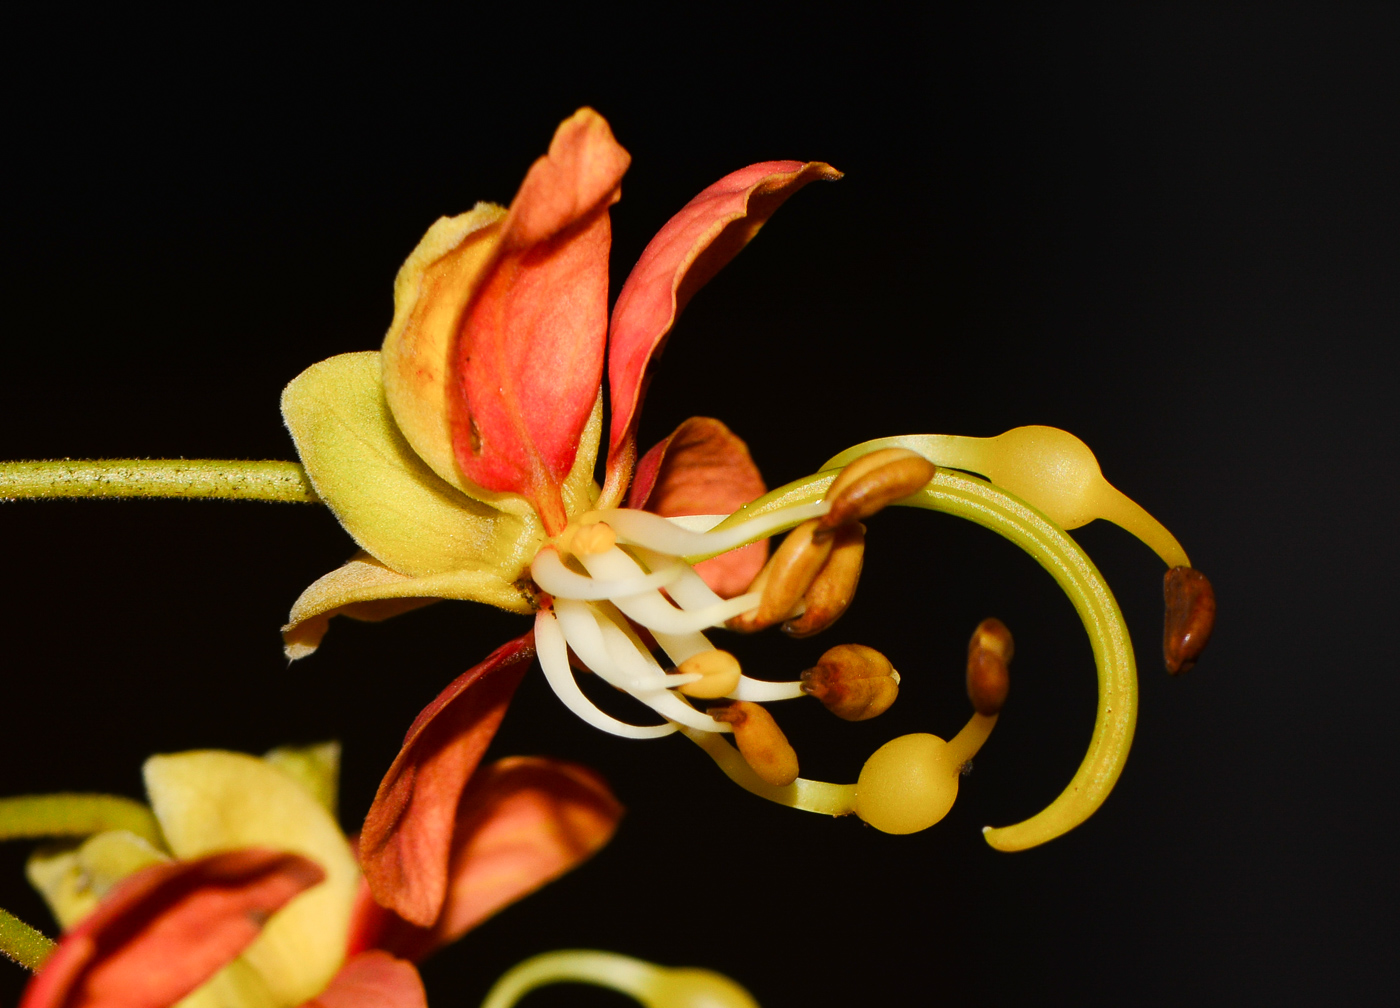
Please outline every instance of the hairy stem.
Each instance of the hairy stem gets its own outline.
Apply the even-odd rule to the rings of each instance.
[[[58,793],[54,794],[21,796],[0,799],[0,840],[69,836],[82,837],[109,830],[126,829],[162,849],[164,845],[159,826],[151,810],[142,803],[122,796],[79,793]]]
[[[0,907],[0,953],[22,966],[32,971],[38,971],[57,943]]]
[[[113,459],[0,462],[0,499],[35,499],[89,497],[114,498],[183,498],[234,499],[313,503],[319,500],[301,464],[283,461]]]

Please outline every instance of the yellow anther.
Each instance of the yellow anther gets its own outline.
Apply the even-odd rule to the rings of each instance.
[[[764,782],[773,786],[786,786],[796,780],[799,772],[797,755],[770,713],[757,703],[745,701],[728,701],[722,705],[711,706],[706,712],[713,718],[731,726],[740,753],[753,771]]]
[[[999,619],[991,618],[982,621],[974,632],[969,642],[966,671],[967,692],[976,712],[989,716],[997,714],[1005,703],[1009,690],[1009,678],[1008,665],[1014,653],[1014,643],[1010,632]]]
[[[865,527],[858,522],[841,526],[832,533],[832,546],[830,554],[804,596],[806,607],[802,615],[783,623],[782,630],[791,636],[799,638],[809,636],[827,628],[843,615],[854,597],[863,565]]]
[[[873,648],[856,644],[845,644],[830,649],[822,656],[817,666],[802,673],[803,691],[817,698],[833,713],[847,721],[860,721],[875,717],[887,710],[898,696],[898,684],[893,667],[885,656]]]
[[[616,543],[615,533],[608,524],[601,522],[578,527],[574,532],[569,548],[576,555],[584,556],[604,553],[613,548]]]
[[[739,684],[741,673],[740,663],[734,655],[721,649],[711,649],[688,658],[679,665],[676,672],[684,674],[700,673],[704,678],[680,687],[679,692],[694,697],[704,699],[715,699],[733,692]]]
[[[1165,664],[1169,673],[1176,674],[1191,669],[1210,638],[1216,614],[1216,601],[1211,583],[1201,571],[1188,567],[1173,567],[1164,577],[1165,612],[1163,646]]]
[[[935,475],[936,467],[924,457],[908,449],[891,448],[874,452],[855,460],[834,480],[824,498],[832,503],[830,511],[818,521],[823,531],[868,518],[894,502],[906,498],[926,485]]]

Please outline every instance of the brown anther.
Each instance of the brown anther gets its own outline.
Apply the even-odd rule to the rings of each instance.
[[[782,630],[791,636],[800,638],[809,636],[829,627],[845,612],[854,597],[863,565],[865,526],[859,523],[850,523],[831,532],[831,552],[804,596],[806,608],[802,615],[783,623]]]
[[[831,535],[818,535],[818,519],[812,519],[794,528],[774,553],[754,584],[761,584],[761,600],[755,608],[728,621],[729,628],[745,632],[751,632],[769,627],[787,618],[802,598],[831,553],[834,539]]]
[[[892,448],[873,452],[854,461],[836,477],[824,498],[832,503],[829,512],[819,520],[821,529],[825,531],[870,517],[891,503],[909,496],[927,484],[935,475],[936,467],[925,458],[907,449]]]
[[[741,673],[740,663],[734,655],[721,649],[711,649],[692,656],[681,663],[676,671],[682,674],[700,673],[704,678],[678,688],[680,693],[697,698],[712,699],[722,697],[734,691],[739,684]]]
[[[1169,570],[1164,578],[1165,617],[1164,624],[1163,650],[1166,669],[1173,674],[1179,674],[1193,667],[1210,638],[1216,614],[1216,601],[1212,585],[1203,573],[1193,568],[1178,566]]]
[[[815,697],[835,715],[849,721],[860,721],[875,717],[887,710],[899,695],[897,674],[888,659],[876,649],[856,644],[845,644],[831,648],[821,656],[817,666],[802,673],[802,690]]]
[[[784,786],[792,783],[798,777],[798,760],[795,751],[769,712],[759,704],[747,701],[728,701],[723,704],[709,707],[707,713],[716,720],[729,724],[732,728],[739,751],[754,773],[766,783],[776,786]]]
[[[996,715],[1005,703],[1009,690],[1009,663],[1014,654],[1014,644],[1010,630],[997,618],[987,618],[978,625],[969,642],[966,671],[968,695],[977,713],[986,716]]]
[[[615,533],[608,524],[601,522],[595,524],[585,525],[577,528],[568,547],[575,555],[584,556],[600,554],[612,549],[616,542]]]

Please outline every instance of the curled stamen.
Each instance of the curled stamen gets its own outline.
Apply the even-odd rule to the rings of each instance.
[[[831,532],[832,547],[829,555],[804,595],[806,608],[802,615],[782,623],[783,632],[795,638],[807,637],[827,628],[843,615],[854,597],[863,565],[865,526],[857,522],[844,525]]]
[[[574,678],[567,656],[568,646],[554,614],[546,609],[536,614],[535,637],[538,658],[546,679],[558,697],[573,713],[592,726],[613,734],[629,738],[658,738],[677,731],[677,725],[670,723],[652,726],[638,726],[627,724],[599,710],[582,692]]]
[[[773,511],[747,521],[730,524],[714,531],[698,532],[685,529],[663,517],[639,510],[621,509],[607,512],[607,521],[622,540],[675,556],[698,557],[727,551],[825,513],[830,508],[826,501],[815,501]]]
[[[1164,578],[1165,612],[1163,646],[1165,665],[1170,673],[1177,674],[1191,669],[1210,638],[1216,613],[1216,602],[1212,585],[1203,573],[1193,568],[1178,566],[1168,571]]]
[[[555,549],[543,549],[531,563],[531,575],[540,588],[557,598],[597,601],[617,597],[639,594],[668,586],[688,570],[682,562],[672,559],[669,564],[654,566],[652,573],[610,580],[585,576],[568,569]]]
[[[714,719],[729,724],[733,731],[739,750],[747,764],[763,782],[776,787],[791,785],[798,778],[798,762],[796,753],[768,711],[758,704],[745,701],[730,701],[725,704],[713,706],[707,711]]]
[[[809,669],[802,674],[802,691],[815,697],[833,713],[844,720],[857,721],[870,719],[886,711],[898,696],[898,676],[889,660],[876,649],[857,644],[844,644],[830,649],[822,655],[816,667]]]
[[[903,448],[888,448],[860,457],[845,468],[828,489],[826,497],[831,503],[831,510],[819,520],[821,530],[826,531],[871,517],[887,506],[912,494],[927,484],[935,474],[935,466],[916,452]]]
[[[751,588],[750,594],[760,594],[761,600],[754,610],[743,613],[729,622],[730,629],[751,632],[771,626],[791,615],[831,553],[833,541],[831,536],[819,535],[818,521],[814,519],[803,523],[791,531],[769,560],[760,576],[760,588],[756,591]]]
[[[588,984],[617,991],[635,998],[646,1008],[758,1008],[758,1004],[746,990],[729,978],[709,970],[696,968],[668,968],[630,957],[604,951],[573,949],[540,954],[518,964],[496,981],[480,1008],[512,1008],[528,993],[543,986],[559,983]]]

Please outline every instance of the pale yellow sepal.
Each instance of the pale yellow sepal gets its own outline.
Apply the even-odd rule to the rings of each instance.
[[[125,830],[111,830],[94,835],[75,847],[69,845],[41,847],[29,859],[26,865],[26,875],[30,883],[41,893],[62,929],[66,931],[87,915],[116,883],[142,869],[171,859],[143,838]]]
[[[436,220],[401,267],[395,281],[395,314],[382,347],[383,381],[390,410],[407,440],[437,475],[459,489],[478,497],[487,494],[459,473],[452,442],[450,420],[455,401],[455,373],[451,358],[465,309],[488,274],[502,235],[498,223],[508,211],[497,205],[479,202],[470,212]]]
[[[269,751],[261,758],[296,779],[333,817],[337,814],[338,781],[341,753],[341,745],[337,740],[305,746],[280,746]]]
[[[294,605],[283,631],[285,655],[292,661],[305,657],[317,650],[332,616],[343,615],[372,622],[447,598],[481,602],[526,615],[534,610],[526,593],[487,570],[468,568],[414,578],[395,572],[367,554],[360,554],[343,566],[323,576],[305,590]]]
[[[206,750],[151,757],[143,768],[147,791],[172,853],[179,859],[193,859],[220,851],[254,846],[298,853],[316,862],[326,872],[326,880],[294,899],[270,919],[259,936],[240,957],[264,982],[272,1005],[296,1006],[321,992],[342,964],[359,873],[348,843],[327,810],[295,779],[262,759],[234,752]]]
[[[492,570],[507,584],[517,579],[544,539],[539,520],[528,507],[516,515],[474,499],[442,480],[415,452],[396,425],[386,402],[380,376],[380,355],[374,351],[335,356],[310,367],[288,385],[282,396],[283,415],[313,486],[358,544],[392,570],[414,577],[463,569]]]

